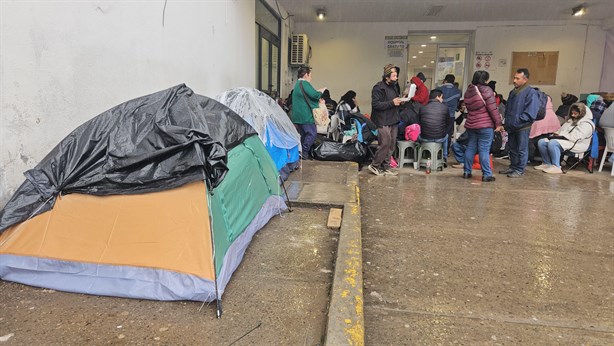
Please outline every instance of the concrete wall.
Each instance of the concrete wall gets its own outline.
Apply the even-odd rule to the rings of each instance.
[[[542,88],[555,97],[555,108],[561,100],[557,97],[563,91],[579,94],[599,90],[605,42],[605,32],[601,27],[602,22],[526,22],[433,23],[297,23],[294,33],[307,33],[313,54],[310,64],[314,69],[313,83],[316,88],[327,86],[334,98],[338,98],[346,91],[353,88],[357,93],[362,112],[370,113],[370,94],[372,86],[381,79],[382,67],[389,62],[403,68],[407,66],[406,58],[387,58],[385,47],[385,36],[405,35],[409,32],[444,32],[451,31],[474,32],[473,51],[467,64],[472,67],[476,51],[492,52],[495,62],[500,58],[507,58],[507,69],[493,67],[490,71],[492,80],[497,80],[497,90],[505,95],[513,88],[508,82],[508,75],[511,64],[511,52],[516,51],[550,50],[559,51],[559,61],[556,85]]]
[[[22,172],[35,166],[59,141],[80,124],[111,107],[130,99],[184,83],[200,94],[211,96],[233,87],[255,85],[254,65],[255,57],[255,0],[227,1],[167,1],[153,1],[42,1],[14,2],[4,1],[0,2],[0,73],[2,77],[0,84],[0,206],[4,205],[24,179]]]

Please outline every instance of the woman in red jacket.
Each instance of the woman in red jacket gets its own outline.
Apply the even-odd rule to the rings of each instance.
[[[498,111],[495,96],[492,90],[487,84],[489,77],[489,72],[479,70],[474,73],[472,81],[464,95],[464,102],[468,112],[465,126],[469,138],[465,155],[464,169],[463,178],[467,179],[472,177],[471,171],[474,156],[477,150],[479,155],[479,159],[483,175],[481,180],[485,182],[490,182],[495,180],[490,165],[490,148],[493,141],[494,131],[500,131],[503,129],[502,124],[502,117]]]

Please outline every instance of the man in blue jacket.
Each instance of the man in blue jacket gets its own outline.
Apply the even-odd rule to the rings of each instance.
[[[454,74],[448,74],[444,77],[443,84],[439,87],[437,89],[442,91],[443,95],[443,103],[448,106],[449,114],[451,120],[448,124],[447,132],[449,141],[448,142],[448,150],[450,145],[452,137],[453,139],[454,127],[455,113],[457,109],[461,94],[460,90],[454,86],[455,78]]]
[[[510,165],[508,169],[498,172],[504,174],[511,178],[519,178],[524,176],[525,169],[528,159],[529,134],[532,123],[535,121],[540,105],[537,92],[528,84],[529,72],[527,68],[521,68],[516,71],[513,82],[515,88],[510,92],[506,107],[504,126],[508,134],[508,138]]]

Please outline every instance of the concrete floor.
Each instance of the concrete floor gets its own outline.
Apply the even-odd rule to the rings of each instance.
[[[0,337],[12,334],[6,345],[39,344],[45,339],[47,344],[230,344],[245,334],[235,345],[320,345],[326,330],[326,321],[338,232],[326,229],[327,207],[357,202],[355,186],[359,182],[362,223],[365,343],[371,345],[614,345],[614,179],[607,172],[588,174],[581,171],[553,176],[530,170],[523,179],[509,179],[499,174],[495,183],[481,183],[479,171],[472,180],[462,180],[460,170],[451,168],[429,174],[404,167],[397,177],[376,177],[364,169],[357,174],[353,164],[309,161],[285,183],[296,211],[275,218],[256,235],[224,295],[224,317],[217,321],[213,304],[202,309],[198,302],[162,302],[81,295],[46,290],[0,281]],[[501,160],[494,169],[503,168]]]
[[[398,177],[376,177],[364,168],[360,173],[362,218],[366,345],[614,345],[614,179],[606,172],[591,174],[579,171],[563,175],[549,175],[530,169],[523,179],[510,179],[497,173],[495,183],[481,183],[481,173],[475,171],[473,180],[461,179],[462,170],[450,168],[428,175],[405,166]],[[508,161],[495,162],[495,173]]]

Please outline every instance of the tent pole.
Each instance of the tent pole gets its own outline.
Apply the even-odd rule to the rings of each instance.
[[[213,227],[213,220],[211,216],[211,207],[210,196],[214,196],[211,189],[207,198],[207,203],[209,215],[210,230],[212,251],[213,263],[213,269],[215,290],[216,304],[216,316],[218,319],[221,318],[223,312],[222,307],[221,297],[219,295],[218,284],[216,259],[215,246],[215,241]],[[207,194],[208,186],[204,180],[205,184],[205,195]]]
[[[289,198],[289,196],[286,189],[285,185],[285,181],[284,180],[280,178],[282,187],[283,187],[284,193],[286,197],[286,201],[288,205],[288,211],[291,212],[293,211]]]

